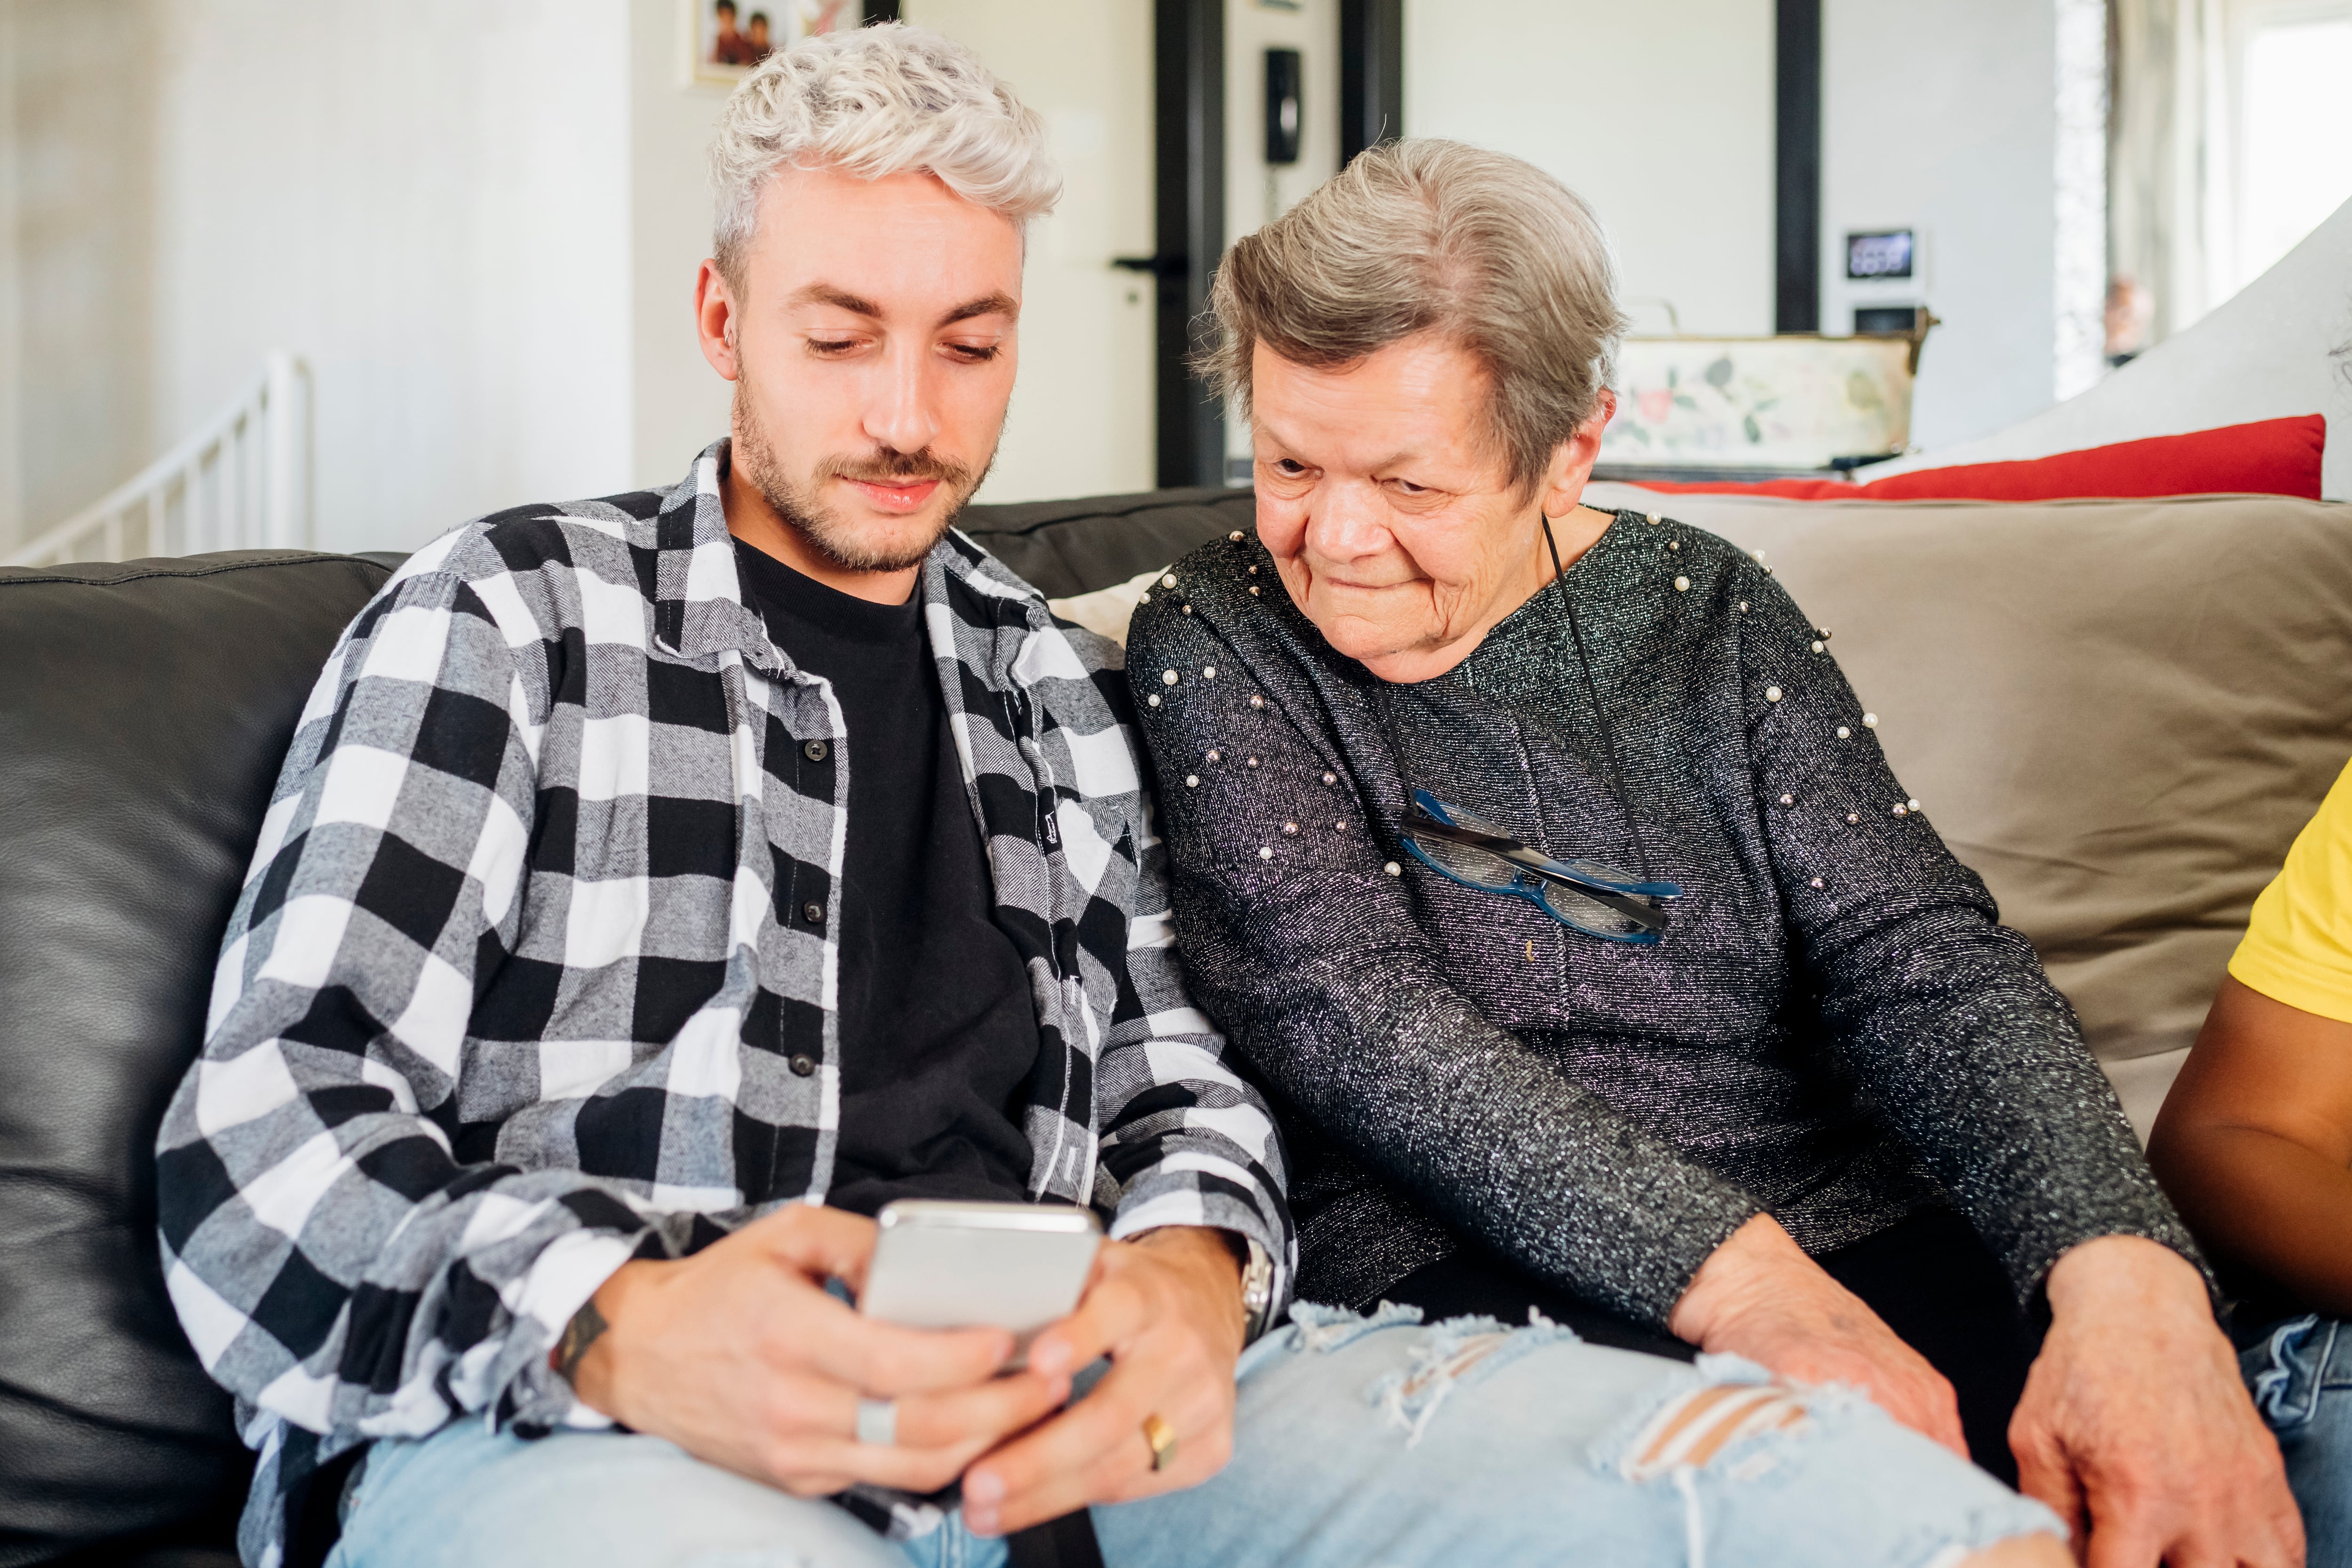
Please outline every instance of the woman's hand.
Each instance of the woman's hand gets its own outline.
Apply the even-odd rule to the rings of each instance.
[[[2294,1568],[2304,1562],[2303,1530],[2276,1443],[2260,1422],[2197,1270],[2172,1250],[2137,1237],[2109,1236],[2081,1244],[2063,1255],[2048,1277],[2053,1323],[2009,1429],[2021,1468],[2021,1490],[2052,1506],[2086,1546],[2086,1561],[2104,1568],[2155,1568],[2158,1563],[2245,1563],[2256,1568]]]
[[[1697,1270],[1670,1319],[1670,1331],[1708,1352],[1735,1353],[1761,1364],[1783,1381],[1798,1384],[1839,1384],[1862,1389],[1895,1419],[1966,1458],[1967,1449],[1951,1384],[1889,1328],[1868,1306],[1822,1269],[1770,1215],[1759,1214],[1728,1237]]]
[[[1132,1244],[1106,1243],[1097,1277],[1076,1312],[1037,1335],[1028,1355],[1032,1372],[1066,1379],[1104,1355],[1113,1367],[1077,1405],[972,1466],[963,1480],[963,1521],[976,1533],[1006,1533],[1099,1502],[1125,1501],[1200,1484],[1221,1469],[1231,1454],[1235,1394],[1234,1373],[1246,1331],[1238,1263],[1222,1232],[1179,1226],[1148,1233]],[[1153,1415],[1168,1424],[1178,1443],[1171,1464],[1157,1471],[1142,1424]]]

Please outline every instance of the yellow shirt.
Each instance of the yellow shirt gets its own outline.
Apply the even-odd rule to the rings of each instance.
[[[2352,764],[2347,764],[2316,815],[2299,834],[2280,873],[2257,899],[2248,931],[2230,963],[2229,973],[2247,986],[2305,1012],[2352,1023]]]

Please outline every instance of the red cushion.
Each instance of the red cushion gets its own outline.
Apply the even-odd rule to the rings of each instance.
[[[1784,479],[1756,482],[1641,482],[1642,488],[1668,492],[1741,493],[1809,500],[1965,500],[2021,501],[2092,497],[2120,498],[2222,493],[2260,493],[2319,500],[2326,419],[2316,413],[2174,436],[2142,439],[2026,460],[1920,469],[1858,485],[1837,480]]]

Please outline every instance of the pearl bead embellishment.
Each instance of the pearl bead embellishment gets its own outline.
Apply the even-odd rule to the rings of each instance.
[[[1211,764],[1214,764],[1222,761],[1222,752],[1215,749],[1211,749],[1205,752],[1205,761]]]
[[[1241,531],[1235,530],[1229,534],[1229,542],[1242,542],[1244,536]]]
[[[1268,847],[1261,847],[1258,852],[1262,860],[1270,860],[1273,857],[1273,850]]]
[[[1792,795],[1784,793],[1780,798],[1780,804],[1785,806],[1791,806],[1794,803]]]
[[[1148,702],[1150,707],[1156,708],[1161,705],[1160,697],[1157,694],[1152,694],[1148,699]]]
[[[1849,812],[1845,819],[1849,825],[1858,825],[1860,819],[1857,814]]]
[[[1783,694],[1780,688],[1772,685],[1766,689],[1765,696],[1768,702],[1778,702],[1781,700]]]
[[[1164,685],[1172,686],[1179,682],[1180,678],[1176,670],[1171,668],[1163,671],[1162,680]]]
[[[1185,781],[1188,787],[1198,788],[1200,782],[1197,774],[1188,774]]]
[[[1865,712],[1863,718],[1863,722],[1865,727],[1875,728],[1879,722],[1878,716],[1874,712]]]
[[[1296,837],[1299,830],[1297,823],[1292,821],[1284,823],[1282,826],[1282,833],[1287,837]]]
[[[1386,875],[1394,878],[1401,876],[1401,868],[1398,862],[1391,861],[1386,863],[1383,868]]]
[[[1812,889],[1819,889],[1824,888],[1824,880],[1819,877],[1815,877],[1810,879],[1810,885]]]
[[[1216,676],[1216,666],[1205,666],[1202,670],[1203,679],[1213,679]]]
[[[1851,731],[1849,727],[1842,725],[1836,729],[1836,737],[1843,740],[1851,738]]]
[[[1161,580],[1161,585],[1171,589],[1177,587],[1177,580],[1171,574],[1165,574]]]
[[[1249,706],[1254,710],[1263,710],[1266,702],[1261,694],[1254,694],[1248,699]]]
[[[1676,576],[1674,584],[1677,592],[1687,592],[1691,586],[1690,580],[1685,576]]]

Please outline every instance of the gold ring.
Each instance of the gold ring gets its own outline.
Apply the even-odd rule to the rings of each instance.
[[[1177,1450],[1177,1438],[1172,1426],[1158,1414],[1147,1415],[1141,1425],[1142,1434],[1152,1453],[1152,1469],[1155,1473],[1163,1470],[1173,1462]]]

